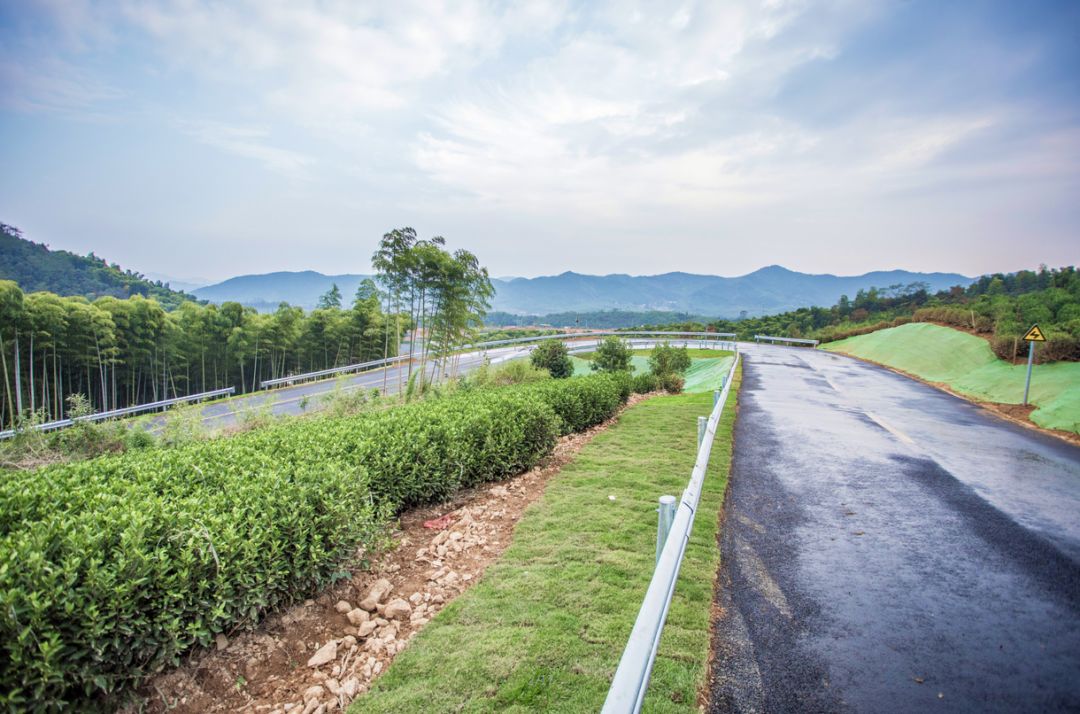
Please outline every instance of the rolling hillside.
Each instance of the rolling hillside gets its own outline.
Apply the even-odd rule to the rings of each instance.
[[[94,255],[82,256],[63,250],[53,251],[45,245],[26,240],[17,228],[0,223],[0,280],[14,280],[24,292],[48,291],[63,296],[82,296],[92,299],[103,296],[122,298],[138,295],[154,298],[169,310],[182,302],[195,299],[189,294],[173,290],[163,283],[150,281],[143,275],[120,267]]]

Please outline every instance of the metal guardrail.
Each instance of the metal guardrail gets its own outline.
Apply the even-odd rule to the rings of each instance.
[[[484,350],[488,348],[516,344],[522,344],[557,339],[565,341],[608,336],[676,336],[726,338],[734,338],[736,333],[698,332],[642,331],[597,331],[554,334],[521,338],[515,338],[477,343],[461,346],[460,350],[472,350],[477,349]]]
[[[612,682],[602,712],[606,714],[626,714],[639,712],[647,690],[663,627],[670,605],[685,549],[689,540],[696,512],[716,430],[729,394],[740,356],[737,351],[731,368],[705,427],[704,433],[699,435],[699,446],[695,465],[689,482],[676,511],[667,536],[658,556],[654,572]],[[661,511],[661,533],[665,513]]]
[[[765,335],[755,335],[754,337],[755,341],[783,342],[790,343],[811,345],[815,347],[819,344],[818,340]]]
[[[79,422],[93,422],[131,415],[188,402],[229,395],[235,393],[235,386],[202,393],[126,407],[119,409],[96,413],[72,419],[64,419],[32,425],[28,428],[41,431],[48,431],[67,427]],[[0,431],[0,439],[12,438],[19,430],[15,429]]]
[[[384,366],[410,359],[408,355],[400,355],[400,356],[333,368],[266,380],[260,381],[260,387],[264,389],[269,387],[295,383],[295,382],[310,379],[316,379],[320,377],[333,376],[375,367]]]
[[[736,333],[639,331],[596,331],[580,333],[568,333],[501,340],[469,344],[456,348],[460,351],[480,350],[485,351],[490,348],[544,341],[554,339],[569,341],[614,335],[619,336],[663,336],[709,338],[718,338],[714,340],[700,340],[711,343],[717,342],[727,344],[719,338],[734,338]],[[261,381],[260,388],[266,388],[283,385],[290,385],[297,382],[350,373],[389,365],[410,359],[408,355],[400,356],[288,376]]]

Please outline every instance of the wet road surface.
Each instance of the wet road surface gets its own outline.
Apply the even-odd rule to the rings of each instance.
[[[757,346],[746,348],[735,452],[721,545],[723,559],[717,598],[722,613],[714,635],[713,712],[1080,712],[1080,448],[995,417],[965,401],[885,370],[850,358],[806,349]]]

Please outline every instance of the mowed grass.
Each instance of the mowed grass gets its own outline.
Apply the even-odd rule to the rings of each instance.
[[[719,386],[721,376],[726,375],[734,358],[734,352],[722,350],[690,349],[691,366],[685,375],[684,391],[688,393],[711,391]],[[650,372],[648,360],[651,350],[633,350],[631,361],[634,374],[641,374]],[[594,353],[587,353],[583,355],[575,355],[571,357],[575,370],[575,376],[592,375],[591,358]]]
[[[823,345],[823,349],[846,353],[897,368],[931,382],[942,383],[959,393],[981,400],[1010,404],[1022,403],[1027,364],[1013,365],[996,357],[984,339],[961,331],[928,323],[911,323]],[[1029,401],[1038,407],[1031,415],[1032,421],[1043,427],[1080,432],[1080,362],[1059,362],[1034,366]]]
[[[369,692],[354,703],[349,712],[596,712],[601,708],[654,567],[657,497],[666,493],[679,496],[688,481],[696,455],[696,418],[711,411],[712,394],[655,397],[626,411],[615,426],[596,437],[549,484],[543,497],[525,512],[508,549],[475,586],[447,607],[422,631]],[[733,389],[716,437],[702,498],[668,617],[644,708],[651,712],[697,712],[697,696],[705,681],[710,639],[710,611],[719,559],[717,540],[720,513],[730,461],[736,395]]]

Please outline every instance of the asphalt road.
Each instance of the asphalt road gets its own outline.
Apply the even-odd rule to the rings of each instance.
[[[964,401],[878,367],[831,353],[794,348],[755,346],[744,351],[744,373],[732,474],[726,503],[718,597],[721,614],[714,637],[713,712],[1080,712],[1080,449],[996,417]]]

